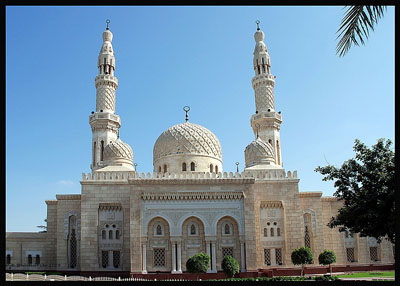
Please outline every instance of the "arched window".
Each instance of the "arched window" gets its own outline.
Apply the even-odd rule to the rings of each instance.
[[[100,157],[100,161],[103,161],[104,145],[104,141],[102,139],[101,144],[101,150]]]
[[[277,236],[281,236],[280,232],[280,228],[278,226],[277,231]]]
[[[158,169],[159,173],[161,173],[162,169],[160,165]]]
[[[120,239],[120,231],[118,230],[116,230],[116,239]]]
[[[164,164],[163,169],[164,167],[164,173],[168,172],[167,171],[167,165]]]
[[[272,238],[274,235],[274,228],[270,228],[270,233]]]
[[[93,161],[92,166],[94,167],[95,166],[96,156],[96,142],[94,142],[93,151]]]
[[[39,265],[40,263],[40,255],[36,255],[35,262],[36,265]]]
[[[113,239],[113,233],[111,229],[109,232],[109,239]]]
[[[265,72],[265,65],[262,65],[262,68],[264,74]]]
[[[182,163],[182,171],[186,171],[186,163]]]
[[[28,255],[28,265],[32,265],[32,255]]]
[[[195,163],[193,162],[191,162],[191,171],[195,171]]]
[[[260,73],[260,66],[257,66],[258,72],[259,75]]]
[[[268,139],[268,141],[271,145],[272,144],[272,140],[270,139]]]
[[[11,264],[11,255],[9,254],[8,253],[6,259],[7,257],[6,262],[7,265]]]
[[[230,234],[230,228],[229,224],[225,224],[224,231],[225,234]]]
[[[196,227],[193,223],[190,228],[190,234],[192,235],[196,235]]]
[[[213,171],[213,166],[214,165],[210,164],[210,173],[214,172]]]
[[[264,228],[264,237],[268,237],[268,229],[266,228]]]
[[[106,230],[102,230],[102,239],[104,239],[105,241],[106,237]]]
[[[215,173],[218,173],[218,166],[216,164],[215,169]]]
[[[161,225],[157,225],[156,230],[156,235],[162,235],[162,229]]]

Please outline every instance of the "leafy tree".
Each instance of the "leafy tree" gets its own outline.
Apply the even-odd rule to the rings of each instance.
[[[338,210],[338,214],[329,221],[328,226],[332,228],[338,227],[341,232],[347,229],[352,233],[358,233],[362,236],[368,236],[376,238],[379,243],[383,237],[389,240],[394,244],[395,242],[395,159],[394,152],[390,147],[392,143],[391,140],[379,139],[376,145],[372,145],[371,149],[357,139],[353,148],[356,154],[355,158],[345,161],[341,167],[337,168],[331,165],[324,167],[319,166],[314,170],[325,176],[322,181],[335,180],[334,186],[337,190],[333,195],[343,202],[343,206]]]
[[[186,268],[188,272],[193,273],[203,273],[207,272],[208,269],[210,264],[210,257],[208,254],[200,252],[192,256],[187,260],[186,264]]]
[[[349,6],[341,22],[340,29],[336,32],[339,33],[337,39],[341,37],[337,45],[336,50],[336,54],[343,56],[347,53],[353,43],[358,46],[357,36],[362,45],[365,45],[364,40],[365,38],[368,39],[369,33],[369,27],[374,32],[374,25],[377,24],[378,20],[384,16],[384,11],[386,8],[386,6],[366,6],[361,5],[357,6]]]
[[[310,248],[306,247],[301,247],[294,250],[291,255],[291,259],[294,265],[302,265],[301,276],[304,276],[304,265],[307,264],[311,264],[313,261],[313,256],[311,251]]]
[[[320,264],[325,265],[329,265],[330,273],[332,275],[331,263],[332,264],[336,262],[336,256],[334,252],[330,250],[325,250],[319,255],[318,259]]]
[[[47,231],[47,225],[41,225],[40,225],[36,227],[43,229],[42,231],[39,231],[39,233],[46,233]],[[46,223],[47,224],[47,219],[44,219],[44,220]]]
[[[222,262],[221,266],[223,270],[223,271],[228,277],[232,277],[237,273],[239,273],[240,268],[237,260],[231,256],[225,256]]]

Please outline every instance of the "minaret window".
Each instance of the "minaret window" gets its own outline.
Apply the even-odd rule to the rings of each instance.
[[[167,171],[167,165],[162,166],[164,167],[164,173],[168,172]]]
[[[102,239],[105,240],[106,238],[106,230],[102,230]]]
[[[274,228],[270,228],[270,233],[272,238],[274,235]]]
[[[262,66],[263,73],[265,73],[265,65]]]
[[[95,167],[96,157],[96,142],[94,142],[93,149],[93,161],[92,166]]]
[[[266,228],[264,228],[264,237],[268,237],[268,229]]]
[[[280,149],[279,142],[277,139],[276,143],[277,153],[278,165],[280,165],[281,164],[280,159]]]
[[[109,232],[109,238],[110,240],[113,239],[113,233],[111,229]]]
[[[280,228],[277,228],[277,236],[281,236],[280,232]]]
[[[182,163],[182,171],[186,171],[187,167],[186,169],[186,163]]]
[[[259,75],[260,73],[260,66],[257,66],[258,72]]]
[[[214,172],[213,171],[213,165],[211,163],[210,168],[210,173]]]
[[[116,230],[116,239],[120,239],[120,231],[118,230]]]
[[[104,147],[104,142],[102,139],[101,144],[101,150],[100,157],[100,161],[103,161],[103,157]]]
[[[191,162],[191,171],[195,171],[195,163],[193,162]]]
[[[218,166],[215,166],[215,172],[218,173]]]
[[[158,170],[160,174],[162,170],[160,165]]]

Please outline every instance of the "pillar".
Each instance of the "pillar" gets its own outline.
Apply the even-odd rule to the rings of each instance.
[[[176,273],[176,244],[174,241],[172,244],[172,272],[170,273]]]
[[[182,273],[181,264],[181,242],[178,242],[177,247],[177,265],[178,263],[177,268],[177,273]]]
[[[217,272],[216,265],[216,242],[214,241],[212,242],[211,243],[212,258],[211,271],[212,273],[216,273]]]
[[[245,252],[245,247],[243,242],[240,243],[241,257],[241,272],[246,272],[245,261],[246,261]]]
[[[210,242],[208,241],[206,241],[206,252],[211,258],[210,247]],[[209,267],[207,271],[207,273],[210,273],[211,271],[211,267],[212,261],[210,261],[210,263]]]
[[[271,266],[275,266],[276,264],[276,250],[275,248],[271,248],[270,252],[271,258]]]
[[[147,274],[147,257],[146,248],[146,244],[143,244],[142,247],[142,272],[143,274]]]

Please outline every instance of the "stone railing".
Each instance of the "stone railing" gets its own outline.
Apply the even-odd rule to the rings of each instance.
[[[147,174],[142,172],[141,174],[133,171],[131,172],[103,172],[87,173],[89,174],[82,173],[82,182],[91,181],[123,181],[127,182],[128,179],[147,179],[145,180],[154,179],[164,180],[171,179],[251,179],[253,178],[257,180],[278,180],[297,179],[297,171],[292,172],[288,170],[287,174],[284,170],[259,170],[257,171],[245,171],[241,173],[237,172],[210,173],[208,172],[192,172],[170,173],[157,173],[159,172],[152,173],[148,172]]]

